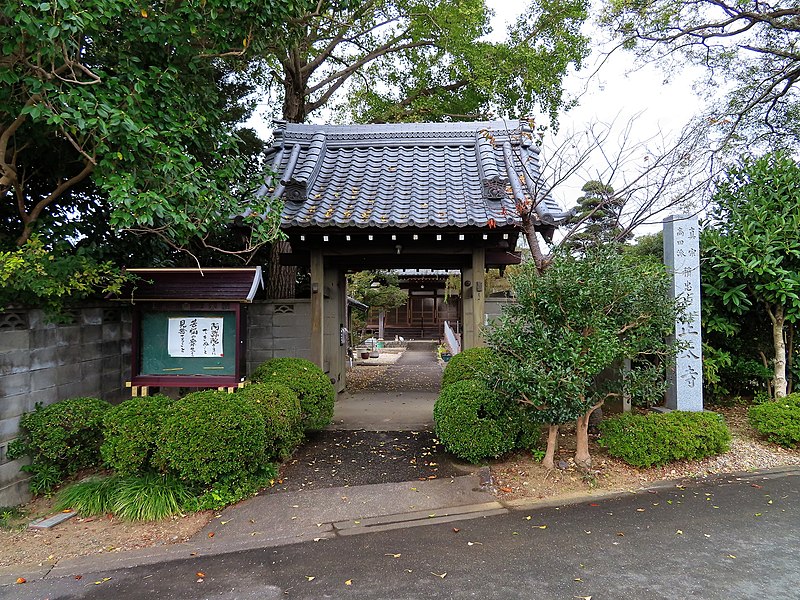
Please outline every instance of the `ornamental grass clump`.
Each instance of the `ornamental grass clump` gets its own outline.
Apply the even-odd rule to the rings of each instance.
[[[767,440],[792,449],[800,444],[800,393],[794,393],[776,400],[753,406],[748,411],[749,422],[754,429]]]
[[[286,358],[273,358],[259,365],[252,374],[251,379],[254,383],[277,383],[287,386],[297,394],[303,414],[303,426],[305,431],[315,431],[323,429],[332,422],[335,397],[335,390],[329,379],[319,367],[310,361],[302,358]]]
[[[143,475],[121,476],[88,479],[66,487],[58,494],[55,506],[56,510],[77,510],[83,517],[112,514],[125,521],[151,521],[158,520],[182,513],[195,497],[185,484],[173,476],[148,473]]]
[[[103,461],[119,475],[130,475],[155,470],[152,460],[155,453],[162,425],[174,400],[163,395],[131,398],[112,408],[103,416],[103,443],[100,449]]]
[[[600,425],[601,436],[597,443],[611,454],[636,467],[649,467],[655,465],[663,465],[676,460],[696,460],[726,452],[729,448],[731,436],[722,416],[715,413],[674,411],[667,413],[649,413],[645,415],[629,413],[614,418],[603,420]]]
[[[199,486],[209,485],[223,478],[240,475],[245,476],[258,470],[265,463],[265,424],[263,415],[248,400],[237,395],[218,391],[201,391],[189,394],[171,405],[162,427],[154,460],[186,483]]]
[[[261,412],[265,422],[266,453],[268,458],[282,460],[290,456],[294,449],[302,443],[304,436],[301,407],[297,394],[287,386],[273,382],[248,385],[236,394],[248,400]]]
[[[456,456],[469,462],[476,463],[488,458],[497,457],[515,448],[518,436],[517,423],[513,409],[514,407],[480,381],[469,380],[454,383],[443,389],[435,403],[433,412],[436,435],[447,450]]]

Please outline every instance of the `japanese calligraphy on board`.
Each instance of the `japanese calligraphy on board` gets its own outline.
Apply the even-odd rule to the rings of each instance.
[[[190,358],[199,357],[224,357],[222,341],[224,321],[222,317],[184,317],[168,318],[168,333],[167,344],[169,356]]]

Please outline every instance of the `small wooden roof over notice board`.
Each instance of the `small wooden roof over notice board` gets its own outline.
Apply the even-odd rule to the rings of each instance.
[[[153,302],[198,302],[211,301],[251,303],[259,289],[264,285],[260,266],[243,268],[141,268],[127,269],[127,272],[137,276],[139,280],[127,288],[116,300],[129,301],[133,303],[142,301]]]

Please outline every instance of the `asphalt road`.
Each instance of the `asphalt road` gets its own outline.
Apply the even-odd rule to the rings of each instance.
[[[346,537],[210,557],[201,557],[104,573],[76,573],[80,578],[49,579],[0,588],[1,598],[90,598],[105,599],[172,598],[417,599],[633,599],[800,599],[800,475],[792,475],[725,477],[713,482],[557,508],[515,510],[506,515]]]

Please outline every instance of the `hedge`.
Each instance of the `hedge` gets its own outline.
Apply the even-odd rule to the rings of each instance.
[[[285,385],[291,389],[297,394],[303,414],[303,424],[305,431],[313,431],[322,429],[331,423],[333,415],[335,396],[335,390],[325,373],[316,365],[309,360],[298,358],[273,358],[259,365],[252,374],[251,379],[254,383],[276,383]]]
[[[268,458],[283,459],[287,458],[302,441],[304,436],[301,407],[297,394],[287,386],[275,382],[248,385],[237,393],[240,397],[246,398],[261,412],[265,422],[265,431],[266,453]]]
[[[725,452],[729,449],[730,433],[721,415],[707,412],[690,412],[674,411],[669,413],[627,414],[603,420],[600,425],[601,436],[598,443],[612,455],[636,467],[648,467],[654,465],[661,465],[678,460],[695,460]]]
[[[794,393],[780,399],[753,406],[749,409],[748,414],[750,424],[757,432],[769,441],[791,448],[800,445],[800,393]]]
[[[443,373],[441,387],[443,389],[456,382],[470,380],[481,380],[484,375],[488,375],[491,362],[496,353],[488,347],[476,347],[467,349],[453,356],[446,366]]]
[[[442,390],[434,406],[433,412],[437,437],[447,450],[456,456],[470,462],[476,463],[488,458],[499,456],[513,449],[517,443],[518,433],[518,416],[511,405],[481,382],[468,380],[453,383]]]

